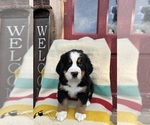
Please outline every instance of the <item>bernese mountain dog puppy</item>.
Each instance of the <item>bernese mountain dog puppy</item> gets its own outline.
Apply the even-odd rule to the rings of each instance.
[[[78,121],[82,121],[86,118],[85,109],[86,111],[86,107],[90,102],[88,101],[92,98],[93,90],[93,82],[90,77],[90,73],[91,74],[93,70],[93,66],[88,56],[81,50],[78,50],[75,49],[71,50],[62,55],[61,56],[59,61],[56,67],[56,71],[59,75],[59,80],[57,96],[59,104],[58,107],[58,111],[56,115],[56,117],[58,121],[62,121],[66,119],[67,115],[67,109],[68,99],[76,99],[77,101],[77,103],[75,117]]]

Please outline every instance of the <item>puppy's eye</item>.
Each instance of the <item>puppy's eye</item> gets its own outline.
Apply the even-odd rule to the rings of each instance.
[[[77,63],[80,68],[83,64],[81,58],[78,58]]]
[[[67,66],[70,67],[72,63],[68,63]]]
[[[77,64],[79,65],[77,66],[81,66],[80,67],[84,64],[81,62]]]
[[[70,58],[68,59],[68,63],[71,63],[72,62]]]
[[[67,63],[67,66],[71,66],[72,64],[72,62],[70,58]]]

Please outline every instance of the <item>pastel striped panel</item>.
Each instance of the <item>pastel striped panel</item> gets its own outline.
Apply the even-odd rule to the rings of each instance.
[[[7,107],[12,106],[14,106],[19,104],[19,105],[23,104],[21,105],[31,105],[29,106],[33,107],[33,79],[29,78],[22,78],[16,77],[15,81],[14,82],[14,87],[9,96],[6,100],[4,104],[3,108],[9,106]]]
[[[15,83],[14,81],[15,88],[26,89],[33,89],[33,79],[29,78],[16,78]]]
[[[139,89],[137,85],[118,85],[118,91],[117,89],[118,94],[117,99],[117,116],[118,120],[117,120],[119,125],[124,125],[122,124],[129,125],[138,125],[139,123],[137,117],[141,114],[142,108],[142,100],[140,94]]]
[[[132,110],[136,111],[137,112],[141,112],[142,106],[142,102],[138,86],[136,84],[135,86],[131,85],[132,86],[128,85],[118,85],[117,88],[117,95],[118,93],[117,102],[118,106],[119,104],[118,110],[123,110],[124,105],[125,106],[131,109]],[[121,107],[122,104],[122,109]]]
[[[108,97],[111,97],[111,90],[109,85],[101,84],[94,84],[94,93],[96,93],[96,94]],[[58,81],[59,83],[58,79],[43,78],[42,81],[42,88],[49,89],[57,88],[58,86]]]
[[[141,103],[138,103],[132,100],[132,101],[126,99],[122,99],[118,98],[117,101],[118,105],[117,109],[119,110],[117,111],[129,111],[136,114],[140,114],[141,110],[142,112],[142,107]]]
[[[33,46],[30,47],[30,48],[25,55],[24,55],[22,64],[21,64],[20,68],[16,69],[15,76],[14,87],[11,92],[9,96],[6,100],[1,110],[0,111],[0,115],[7,114],[12,111],[15,110],[18,112],[21,112],[28,111],[32,112],[33,108]]]
[[[17,85],[17,87],[14,87],[8,98],[6,100],[1,110],[0,111],[0,115],[7,113],[11,111],[16,110],[20,112],[27,110],[27,111],[32,110],[33,110],[33,88],[31,86],[33,85],[29,85],[27,84],[27,87],[23,87],[23,85],[25,85],[24,83],[26,83],[26,82],[23,82],[23,84],[22,85]],[[21,84],[20,80],[19,81]],[[27,81],[28,84],[28,79]]]
[[[104,118],[103,120],[99,122],[98,120],[98,122],[87,120],[86,120],[83,122],[78,122],[77,120],[71,119],[64,120],[63,122],[59,122],[50,117],[45,116],[41,117],[40,116],[38,117],[34,120],[34,125],[113,125],[113,124],[109,122],[110,123],[102,122],[106,120]],[[101,114],[102,118],[104,117],[103,114]]]
[[[119,95],[131,97],[140,97],[140,93],[139,90],[138,85],[117,85],[117,94]]]
[[[112,110],[112,102],[111,98],[107,97],[103,97],[96,94],[93,94],[93,98],[91,100],[91,104],[87,107],[86,112],[87,116],[86,121],[89,121],[89,123],[93,122],[94,124],[99,123],[101,125],[109,125],[110,123],[110,117]],[[42,110],[45,112],[50,111],[57,111],[58,104],[57,97],[57,89],[49,89],[41,88],[40,95],[42,96],[38,97],[38,100],[36,104],[36,108],[34,110],[34,114]],[[76,121],[74,117],[75,110],[77,102],[78,101],[74,99],[70,99],[68,105],[68,113],[67,122],[68,120],[72,120]],[[50,116],[54,116],[51,118],[55,118],[55,112],[54,115],[50,114]],[[39,117],[35,118],[38,119]]]
[[[86,112],[87,116],[86,121],[90,121],[99,122],[108,123],[110,121],[109,116],[109,114],[105,112],[101,112],[97,110],[98,111],[94,110],[87,110]],[[57,106],[49,105],[41,105],[38,107],[37,108],[43,109],[44,113],[45,112],[49,110],[50,110],[52,111],[57,110]],[[68,112],[67,120],[75,120],[74,115],[75,112],[75,108],[70,108],[69,107]],[[55,113],[51,113],[51,115],[54,119],[55,117]]]
[[[14,104],[16,105],[11,105],[3,107],[0,111],[0,116],[1,116],[10,112],[11,111],[17,111],[19,113],[27,111],[29,111],[29,114],[27,115],[33,116],[33,106],[28,104]],[[1,119],[0,118],[0,120],[1,120]]]
[[[112,99],[110,87],[110,76],[109,78],[110,70],[110,50],[105,40],[106,39],[100,39],[94,40],[88,37],[85,37],[78,40],[62,40],[64,39],[56,40],[54,41],[47,55],[47,58],[45,67],[41,84],[41,90],[40,90],[38,99],[36,103],[35,113],[44,109],[45,105],[47,105],[48,109],[45,109],[46,111],[48,110],[53,111],[53,110],[57,111],[58,103],[57,99],[57,95],[58,77],[59,77],[55,70],[61,55],[66,52],[72,49],[80,49],[82,50],[88,55],[92,62],[94,69],[91,75],[91,77],[94,83],[94,92],[93,97],[91,101],[91,105],[87,107],[87,111],[89,116],[87,118],[83,123],[83,124],[98,125],[96,124],[103,125],[110,125],[110,117],[112,110]],[[80,124],[74,118],[75,109],[77,100],[70,99],[68,104],[69,110],[69,115],[68,119],[60,123],[66,125],[63,123],[70,124]],[[59,124],[56,120],[52,120],[50,119],[48,123],[56,124],[57,125]],[[42,121],[37,119],[39,118],[39,117],[34,120],[38,121],[40,125]],[[94,119],[90,119],[90,116],[96,117],[95,121]],[[43,119],[43,123],[46,119],[46,117],[42,118],[39,119]],[[72,123],[68,122],[72,120]],[[93,115],[92,116],[90,114],[93,113]]]
[[[118,111],[117,114],[117,125],[145,125],[141,123],[138,121],[138,116],[136,114],[126,111],[127,112]]]
[[[118,39],[117,42],[117,111],[118,125],[138,125],[138,123],[139,123],[137,118],[140,114],[142,110],[142,104],[140,92],[138,86],[137,71],[139,55],[139,51],[137,49],[132,43],[133,42],[126,38],[122,38],[124,39]]]
[[[90,102],[94,104],[96,104],[100,105],[105,108],[105,110],[109,112],[111,115],[112,108],[112,104],[111,99],[98,96],[99,95],[94,94],[93,97]],[[57,107],[58,103],[57,98],[57,93],[56,95],[57,90],[54,91],[56,92],[50,93],[49,95],[41,96],[43,97],[38,97],[37,105],[44,104],[48,104],[46,105],[50,104],[48,105],[55,104]],[[70,101],[77,103],[77,100],[73,99],[70,99]],[[51,102],[53,98],[54,101],[55,99],[55,103]],[[99,110],[101,110],[100,108]],[[75,105],[74,106],[75,108]]]

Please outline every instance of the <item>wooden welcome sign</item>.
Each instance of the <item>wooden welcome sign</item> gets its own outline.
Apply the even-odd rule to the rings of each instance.
[[[33,73],[34,79],[33,78],[34,87],[34,103],[35,101],[39,91],[41,79],[41,71],[43,68],[45,64],[46,58],[47,53],[54,38],[54,30],[51,30],[52,28],[54,29],[54,22],[52,9],[49,4],[49,0],[33,0],[26,0],[22,2],[15,0],[16,1],[12,0],[13,1],[6,0],[8,1],[0,1],[0,57],[1,61],[0,66],[0,100],[0,108],[8,97],[11,91],[14,86],[15,74],[14,75],[15,70],[21,66],[25,53],[27,52],[31,45],[33,45],[34,49],[34,53],[33,51],[34,57],[34,65],[33,70],[34,68],[34,75]]]
[[[32,41],[30,40],[32,36],[31,35],[29,32],[30,31],[30,27],[32,27],[32,23],[28,20],[30,20],[30,11],[29,11],[25,9],[12,8],[8,8],[0,11],[0,55],[1,60],[0,69],[0,93],[1,97],[0,98],[0,107],[1,107],[6,99],[9,95],[13,87],[14,87],[15,73],[14,73],[16,69],[20,67],[22,63],[24,54],[25,54],[31,45],[32,43]]]
[[[46,60],[46,56],[54,38],[53,37],[52,29],[54,26],[54,21],[53,16],[52,9],[49,4],[49,1],[45,0],[46,1],[40,0],[36,0],[38,1],[34,1],[34,35],[34,69],[34,104],[35,104],[37,96],[38,96],[39,90],[41,85],[40,85],[42,77],[41,72],[45,65]]]

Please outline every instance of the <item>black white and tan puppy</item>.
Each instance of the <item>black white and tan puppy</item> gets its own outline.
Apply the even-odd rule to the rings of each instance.
[[[93,91],[93,83],[90,77],[91,72],[92,74],[93,68],[93,67],[89,58],[82,50],[78,50],[75,49],[71,50],[62,55],[61,56],[59,61],[56,67],[56,71],[59,75],[59,80],[58,91],[57,96],[59,104],[58,107],[58,111],[56,115],[58,121],[62,121],[66,119],[67,115],[67,109],[68,99],[72,98],[73,99],[77,99],[77,103],[75,117],[78,121],[81,121],[85,119],[86,117],[85,111],[86,109],[87,104],[92,97]]]

